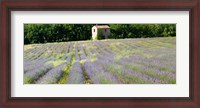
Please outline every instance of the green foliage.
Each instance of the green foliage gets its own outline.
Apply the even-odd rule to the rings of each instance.
[[[110,38],[118,39],[127,38],[139,38],[156,37],[161,37],[176,36],[176,25],[174,24],[112,24],[110,25],[111,29],[111,34]]]
[[[54,66],[52,67],[57,67],[57,66],[66,62],[65,60],[57,60],[55,61],[49,61],[45,63],[48,64],[52,64]]]
[[[58,84],[66,84],[67,78],[69,74],[71,68],[71,64],[68,65],[68,66],[63,69],[63,75],[58,82]]]
[[[24,24],[24,44],[42,43],[51,42],[63,42],[70,41],[85,40],[89,40],[91,37],[91,27],[94,25],[90,24]]]
[[[170,84],[176,84],[176,79],[174,79],[170,81]]]
[[[91,29],[94,24],[24,24],[24,44],[42,43],[51,42],[62,42],[71,41],[86,40],[90,40],[92,36],[91,35]],[[161,37],[176,36],[176,24],[107,24],[112,28],[110,28],[111,33],[109,37],[110,38],[115,39],[134,38],[138,38],[157,37]],[[100,34],[98,34],[97,39],[104,39],[104,36]]]
[[[25,77],[24,80],[25,85],[26,84],[30,84],[32,82],[31,78]]]

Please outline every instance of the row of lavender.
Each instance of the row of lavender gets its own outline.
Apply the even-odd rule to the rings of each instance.
[[[42,45],[40,44],[32,46],[30,49],[25,50],[24,75],[24,83],[29,84],[87,84],[85,83],[94,84],[162,84],[172,84],[176,83],[176,38],[171,38],[166,38],[137,39],[110,40],[92,41],[87,41],[71,42],[52,44],[46,44]]]

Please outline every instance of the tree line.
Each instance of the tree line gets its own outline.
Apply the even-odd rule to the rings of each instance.
[[[92,37],[92,32],[91,28],[96,24],[24,24],[24,44],[42,43],[53,42],[62,42],[71,41],[86,40],[90,40]],[[138,38],[157,37],[161,37],[176,36],[176,25],[174,24],[105,24],[110,26],[111,35],[107,38],[115,39],[132,38]]]

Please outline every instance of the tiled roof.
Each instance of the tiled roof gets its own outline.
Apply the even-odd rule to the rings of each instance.
[[[107,25],[97,25],[94,27],[101,28],[111,28]]]

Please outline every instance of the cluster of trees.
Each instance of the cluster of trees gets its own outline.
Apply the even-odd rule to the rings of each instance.
[[[174,24],[113,24],[109,26],[111,27],[111,31],[112,32],[110,38],[116,38],[114,39],[123,38],[139,38],[143,37],[141,38],[152,37],[161,37],[176,36],[176,25]]]
[[[91,38],[91,27],[94,25],[90,24],[91,25],[85,24],[25,24],[24,27],[24,43],[27,44],[38,43],[55,42],[72,41],[83,40],[87,40]]]
[[[83,40],[87,40],[91,39],[92,36],[91,31],[92,33],[91,28],[96,24],[25,24],[24,27],[24,43],[27,44],[39,43],[54,42],[74,41]],[[108,24],[111,28],[111,35],[108,37],[118,39],[123,38],[137,38],[144,37],[142,38],[151,37],[161,37],[172,36],[176,36],[176,25],[174,24]]]

